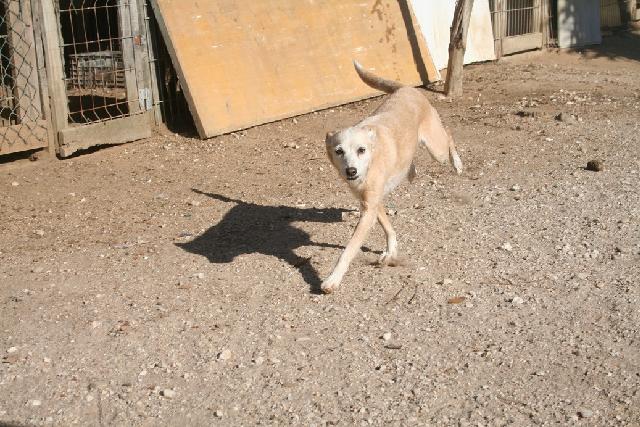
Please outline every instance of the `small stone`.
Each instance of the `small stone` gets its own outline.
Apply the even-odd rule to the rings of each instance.
[[[223,360],[228,360],[231,358],[232,354],[230,350],[226,349],[222,351],[217,355],[217,359],[220,360],[225,361]]]
[[[448,278],[445,278],[442,282],[442,284],[446,286],[451,285],[453,284],[453,280]]]
[[[51,363],[51,359],[47,357],[44,357],[43,360],[43,362],[49,364]]]
[[[512,191],[520,191],[521,189],[521,188],[518,184],[514,184],[510,189]]]
[[[599,172],[603,170],[604,169],[604,165],[602,161],[600,160],[591,160],[589,161],[588,161],[586,166],[586,170],[590,171]]]
[[[508,252],[511,252],[513,249],[512,245],[508,242],[506,242],[501,246],[501,250],[502,249]]]
[[[387,332],[383,334],[382,337],[384,341],[388,341],[392,338],[392,334],[389,332]]]
[[[41,406],[42,402],[39,400],[31,400],[31,402],[30,402],[32,406]]]
[[[10,347],[7,351],[7,353],[12,354],[10,353],[14,353],[18,351],[18,348],[16,347]]]
[[[192,200],[190,201],[189,202],[189,203],[191,206],[195,206],[196,207],[201,205],[201,202],[200,201]]]
[[[292,120],[294,124],[298,124],[298,120],[294,117]]]
[[[40,266],[36,267],[35,267],[30,271],[33,273],[42,273],[44,270],[44,268]]]
[[[170,399],[174,398],[176,396],[176,392],[174,390],[170,389],[165,389],[160,392],[160,393],[162,396]]]
[[[264,357],[259,356],[254,359],[254,364],[257,366],[259,366],[263,364],[265,360]]]
[[[86,401],[89,402],[93,401],[94,400],[94,396],[90,394],[89,393],[86,397]]]
[[[193,277],[194,277],[198,279],[204,279],[205,275],[204,273],[200,272],[199,273],[195,273]]]
[[[524,303],[524,302],[523,298],[519,297],[520,296],[516,296],[511,299],[511,303],[515,305],[520,305]]]
[[[224,414],[223,413],[221,410],[217,410],[214,412],[214,416],[218,418],[222,418]]]
[[[44,230],[38,229],[39,230],[35,230],[34,233],[35,234],[41,237],[44,236],[45,233]]]
[[[10,184],[15,187],[21,185],[16,181],[14,181]]]
[[[583,408],[581,409],[579,409],[577,413],[578,413],[579,417],[584,418],[588,418],[593,416],[593,411],[589,409]]]

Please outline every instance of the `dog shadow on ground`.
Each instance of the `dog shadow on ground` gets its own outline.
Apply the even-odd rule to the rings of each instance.
[[[201,194],[223,202],[236,204],[225,215],[221,221],[190,242],[176,244],[188,252],[207,257],[211,263],[230,263],[238,256],[245,254],[258,253],[277,257],[297,269],[310,287],[311,292],[315,293],[320,291],[321,280],[318,273],[313,267],[309,258],[301,257],[295,254],[294,250],[303,246],[311,246],[342,249],[343,246],[328,243],[314,242],[308,233],[294,226],[293,222],[316,222],[325,223],[342,222],[342,213],[349,210],[333,208],[322,209],[312,208],[299,208],[288,206],[269,206],[246,202],[217,194],[207,193],[193,188],[194,193]]]

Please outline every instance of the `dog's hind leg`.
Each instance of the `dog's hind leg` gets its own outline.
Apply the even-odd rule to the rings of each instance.
[[[359,252],[364,241],[368,233],[375,223],[378,209],[377,207],[378,203],[372,205],[366,202],[362,202],[363,207],[361,217],[352,236],[345,249],[339,258],[331,274],[325,279],[321,285],[322,292],[326,293],[330,293],[338,287],[351,262]]]
[[[441,163],[445,163],[450,162],[458,174],[462,173],[463,166],[459,155],[456,150],[452,135],[448,129],[444,128],[438,117],[430,120],[423,120],[419,129],[419,137],[420,141],[427,149],[432,158]]]
[[[387,266],[395,266],[399,265],[397,243],[397,236],[385,211],[385,207],[381,204],[378,208],[378,213],[377,218],[385,233],[387,242],[387,249],[382,255],[379,261],[379,264]]]

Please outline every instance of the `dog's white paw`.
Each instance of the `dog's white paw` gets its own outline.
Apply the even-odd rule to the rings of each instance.
[[[322,282],[321,287],[321,291],[326,294],[330,294],[331,293],[338,288],[340,283],[340,279],[337,278],[332,275],[328,277]]]
[[[392,267],[401,265],[401,261],[397,255],[398,254],[392,254],[385,252],[384,252],[380,258],[378,263],[382,266],[390,266]]]

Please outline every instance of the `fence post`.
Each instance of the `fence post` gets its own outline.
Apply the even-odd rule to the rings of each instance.
[[[36,11],[40,16],[46,69],[48,92],[48,99],[51,115],[51,125],[56,145],[58,147],[57,141],[59,132],[67,127],[68,123],[68,108],[64,70],[62,61],[61,42],[58,26],[58,18],[54,7],[53,0],[43,0],[35,3],[39,5]]]

